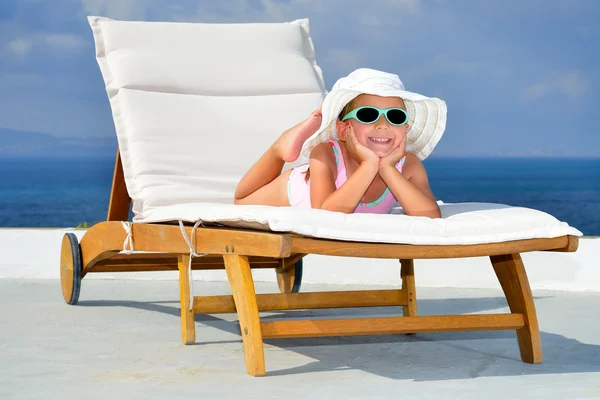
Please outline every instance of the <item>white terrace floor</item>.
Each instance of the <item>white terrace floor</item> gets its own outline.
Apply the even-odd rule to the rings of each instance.
[[[267,340],[265,347],[267,377],[255,378],[246,375],[239,329],[234,314],[196,316],[197,343],[188,347],[181,344],[177,280],[112,280],[84,279],[79,306],[68,306],[63,302],[58,279],[1,279],[0,287],[0,399],[215,399],[228,398],[247,399],[446,398],[477,399],[600,399],[600,292],[558,292],[534,290],[541,332],[544,363],[537,366],[521,363],[514,331],[418,334],[413,336],[399,335]],[[419,311],[421,315],[507,311],[502,293],[493,289],[436,289],[419,288]],[[292,315],[317,317],[322,316],[389,315],[401,312],[399,308],[387,307],[367,311],[358,309],[288,312],[263,314],[272,318]],[[221,282],[196,282],[195,294],[229,294],[228,284]],[[357,286],[303,285],[303,290],[350,290]],[[257,283],[257,292],[274,292],[275,283]]]

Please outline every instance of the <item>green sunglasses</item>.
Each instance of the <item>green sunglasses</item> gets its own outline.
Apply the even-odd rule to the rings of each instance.
[[[383,113],[387,120],[391,125],[398,126],[405,124],[408,120],[407,112],[403,109],[399,108],[394,108],[382,109],[372,106],[364,106],[355,109],[347,113],[342,119],[342,121],[346,121],[347,119],[354,118],[358,121],[365,124],[371,124],[376,122]]]

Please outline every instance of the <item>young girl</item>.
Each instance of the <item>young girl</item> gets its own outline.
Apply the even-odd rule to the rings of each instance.
[[[242,178],[236,189],[234,203],[239,204],[304,207],[309,207],[346,213],[389,213],[398,201],[405,214],[440,219],[440,211],[429,185],[426,172],[420,159],[406,150],[411,126],[405,100],[399,96],[383,96],[373,93],[390,94],[408,94],[397,76],[373,70],[359,69],[336,83],[321,107],[300,123],[284,132]],[[340,93],[352,96],[352,100],[346,103],[334,122],[337,140],[323,140],[323,127],[330,124],[323,119],[323,108],[327,107],[327,116],[337,111],[334,102],[327,100],[344,98]],[[309,163],[281,173],[285,162],[294,162],[299,156],[305,142],[318,135],[321,142],[311,148]],[[413,143],[419,141],[419,135],[413,135]],[[441,124],[445,125],[445,109]],[[417,101],[411,100],[412,109]],[[424,130],[431,131],[430,127],[425,126]]]

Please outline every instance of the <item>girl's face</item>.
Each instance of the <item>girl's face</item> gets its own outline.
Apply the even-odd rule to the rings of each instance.
[[[338,131],[341,139],[346,140],[346,131],[349,125],[352,126],[358,142],[372,151],[380,157],[384,157],[393,151],[404,140],[409,129],[408,123],[398,126],[390,124],[383,113],[376,122],[369,124],[361,123],[355,118],[350,118],[343,122],[338,121]],[[382,97],[374,95],[362,94],[355,99],[353,103],[350,111],[365,106],[373,106],[381,109],[398,108],[406,109],[403,100],[397,97]]]

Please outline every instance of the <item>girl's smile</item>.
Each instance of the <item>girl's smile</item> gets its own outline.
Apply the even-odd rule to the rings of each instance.
[[[382,144],[386,144],[390,143],[392,139],[390,138],[373,137],[369,137],[369,140],[373,141],[375,143]]]

